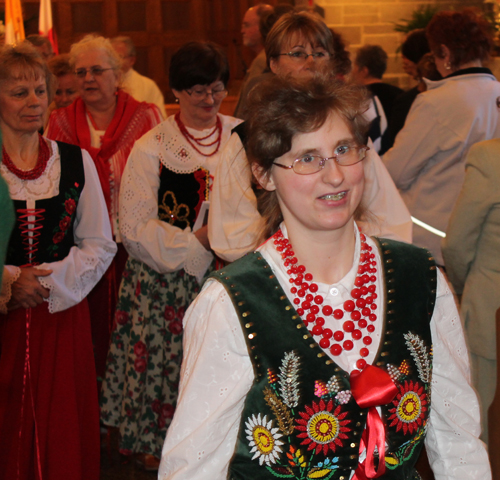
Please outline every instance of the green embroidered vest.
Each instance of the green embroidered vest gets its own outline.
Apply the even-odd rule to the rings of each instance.
[[[299,479],[347,480],[358,465],[360,439],[366,422],[367,410],[359,407],[350,393],[349,375],[324,353],[302,322],[263,256],[256,252],[211,275],[224,285],[237,311],[246,340],[255,375],[255,380],[245,400],[236,448],[228,470],[230,480]],[[373,364],[389,372],[399,391],[393,401],[382,407],[382,419],[386,426],[385,473],[383,479],[419,479],[414,467],[423,444],[430,407],[432,356],[430,325],[436,294],[436,267],[428,251],[409,245],[385,239],[378,242],[382,260],[386,303],[381,343]]]

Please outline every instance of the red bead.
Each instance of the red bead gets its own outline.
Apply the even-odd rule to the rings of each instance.
[[[363,357],[365,357],[369,355],[369,350],[366,348],[361,348],[360,351],[360,355]]]
[[[325,328],[323,331],[323,337],[328,339],[332,337],[333,335],[333,333],[331,329]]]
[[[352,320],[356,321],[360,320],[361,316],[361,313],[357,310],[356,310],[352,312],[350,316]]]
[[[369,326],[368,324],[367,331],[371,333],[372,333],[376,330],[375,329],[374,325],[370,324]]]
[[[330,340],[326,338],[322,338],[319,342],[320,347],[324,349],[328,348],[330,345]]]
[[[312,313],[310,313],[306,316],[306,320],[309,322],[313,322],[316,318],[316,316]]]
[[[365,267],[362,265],[361,264],[358,268],[358,269],[357,273],[361,275],[365,272]]]
[[[375,275],[371,275],[370,278],[370,280],[373,284],[377,279]]]
[[[305,298],[305,300],[309,301],[307,302],[312,302],[314,297],[312,296],[314,295],[308,294],[307,294]]]
[[[358,287],[362,287],[363,286],[363,282],[362,277],[357,277],[355,280],[354,284]]]
[[[342,310],[338,309],[336,309],[333,313],[334,318],[338,320],[342,319],[344,315],[344,312]]]
[[[374,303],[373,302],[370,306],[370,307],[372,310],[376,310],[377,309],[377,305]]]
[[[366,345],[370,345],[372,342],[372,338],[368,336],[365,336],[363,339],[363,343]]]
[[[334,344],[330,349],[330,353],[331,351],[332,355],[337,356],[341,354],[342,350],[342,346],[338,344]]]
[[[353,346],[354,346],[352,341],[350,340],[345,340],[343,343],[343,348],[346,350],[352,350]]]
[[[325,324],[325,321],[323,317],[318,317],[316,321],[316,325],[324,326],[323,325]]]
[[[328,316],[332,314],[333,310],[331,306],[327,305],[325,305],[322,309],[322,313],[326,316]]]
[[[364,319],[360,319],[358,322],[358,327],[361,328],[365,328],[367,325],[367,321]]]
[[[309,303],[306,299],[305,301],[303,301],[301,305],[304,310],[308,310],[311,306],[310,301]]]
[[[302,290],[298,290],[297,295],[300,297],[304,297],[305,295],[305,291],[301,289]]]
[[[323,298],[321,295],[318,295],[314,297],[314,302],[319,305],[322,304],[324,299]]]
[[[377,317],[377,315],[376,314],[372,314],[369,316],[369,320],[373,322],[376,321]]]
[[[318,290],[318,285],[314,283],[311,283],[309,287],[309,289],[312,293],[316,293]]]
[[[301,265],[297,265],[299,266],[297,267],[299,272],[302,273],[304,273],[306,269],[305,270],[305,266]]]
[[[300,289],[301,288],[306,291],[310,290],[309,289],[309,284],[305,282],[304,282],[300,285]]]
[[[313,278],[312,274],[308,273],[306,273],[305,278],[306,281],[311,281]]]
[[[297,305],[300,303],[300,299],[298,298],[294,298],[293,301],[294,304]]]
[[[363,296],[367,295],[368,291],[368,288],[366,286],[362,286],[360,290],[361,290],[361,295]]]
[[[302,308],[298,308],[297,310],[297,314],[300,316],[303,316],[304,314],[304,310]]]
[[[378,295],[375,293],[374,292],[371,296],[372,299],[374,300],[378,298]]]
[[[316,335],[321,335],[323,331],[323,330],[322,326],[316,325],[315,325],[312,330],[313,334]]]
[[[357,340],[361,339],[362,335],[362,332],[360,330],[356,329],[351,333],[353,339]]]
[[[310,308],[310,312],[314,314],[318,314],[319,312],[319,307],[316,305],[312,305]]]
[[[344,333],[341,331],[339,330],[335,332],[333,336],[335,340],[339,342],[343,340],[344,338]]]
[[[366,303],[365,299],[359,298],[356,301],[356,306],[361,309],[365,307]]]
[[[290,278],[289,281],[291,283],[296,283],[294,279]]]
[[[344,322],[343,326],[343,330],[346,332],[351,332],[354,330],[355,326],[353,322],[348,320],[349,321]]]
[[[368,291],[371,293],[374,293],[376,291],[376,287],[375,285],[371,285],[368,287]]]
[[[375,254],[371,253],[369,256],[371,260],[372,258],[372,261],[375,257]],[[371,247],[368,249],[371,250]]]
[[[357,299],[361,296],[361,292],[360,289],[356,288],[351,291],[351,296],[356,299]]]
[[[367,363],[366,362],[364,359],[358,359],[356,363],[356,367],[357,365],[358,369],[363,370],[366,366]]]
[[[362,277],[363,283],[365,284],[369,282],[369,276],[366,274],[365,273]]]
[[[292,287],[290,290],[292,294],[296,294],[297,293],[297,289],[296,287]]]
[[[368,297],[365,299],[367,304],[369,305],[374,302],[373,301],[373,300],[371,296],[369,297]]]
[[[344,302],[344,309],[349,312],[351,312],[354,310],[355,306],[354,302],[352,300],[348,300]]]
[[[363,316],[369,316],[371,312],[372,311],[368,308],[366,307],[362,309],[362,312],[361,312]]]

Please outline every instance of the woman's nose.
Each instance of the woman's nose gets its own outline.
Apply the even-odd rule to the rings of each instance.
[[[343,167],[340,166],[334,158],[327,159],[323,168],[321,172],[323,180],[324,181],[333,185],[338,186],[343,182],[344,178],[344,174]]]

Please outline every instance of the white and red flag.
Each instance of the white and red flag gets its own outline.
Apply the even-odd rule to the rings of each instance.
[[[39,34],[43,36],[48,37],[52,45],[53,52],[57,55],[59,53],[58,50],[57,38],[53,26],[52,13],[51,0],[40,0],[39,23]]]

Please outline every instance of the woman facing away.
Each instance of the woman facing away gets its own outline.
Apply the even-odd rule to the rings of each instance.
[[[478,403],[470,384],[467,352],[453,296],[428,251],[392,240],[372,238],[359,232],[356,221],[363,215],[364,161],[367,150],[362,116],[364,97],[358,88],[326,78],[314,78],[305,84],[275,77],[254,92],[248,127],[248,150],[252,170],[265,191],[259,200],[266,223],[264,238],[271,237],[255,251],[211,276],[185,316],[184,356],[178,405],[165,442],[159,474],[160,480],[201,479],[368,479],[419,479],[414,466],[424,441],[436,479],[491,479],[486,448],[477,438],[480,433]]]
[[[181,109],[140,139],[133,149],[124,172],[120,197],[121,235],[130,257],[123,274],[101,401],[101,418],[106,425],[119,426],[121,435],[120,450],[127,455],[138,454],[138,461],[147,468],[158,468],[162,445],[176,405],[182,349],[182,320],[185,311],[199,290],[202,279],[215,264],[207,236],[206,215],[211,196],[211,182],[220,158],[220,152],[239,120],[218,113],[222,100],[226,97],[229,69],[226,57],[219,47],[210,43],[188,42],[172,56],[169,73],[170,85]]]
[[[0,293],[0,386],[0,476],[6,479],[97,480],[99,476],[99,413],[87,296],[108,268],[116,252],[105,202],[94,163],[88,153],[75,146],[47,139],[39,135],[53,91],[54,79],[43,59],[33,46],[26,42],[16,46],[6,46],[0,52],[0,125],[3,136],[1,175],[6,182],[15,207],[16,223],[9,242]]]

